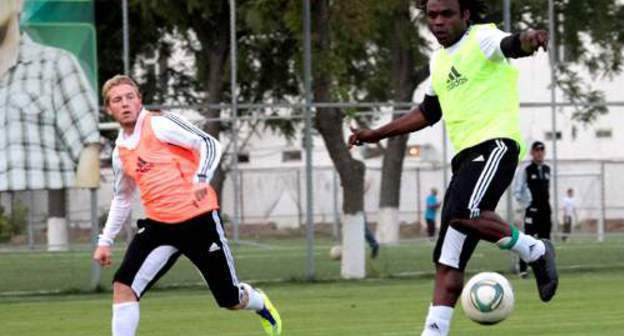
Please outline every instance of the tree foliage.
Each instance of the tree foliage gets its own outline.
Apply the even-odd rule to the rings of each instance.
[[[599,116],[608,112],[605,95],[591,83],[596,79],[609,79],[622,71],[622,50],[624,46],[624,36],[621,32],[624,27],[624,4],[616,0],[555,0],[556,42],[559,47],[555,50],[557,62],[557,86],[562,90],[569,101],[575,104],[574,118],[581,123],[590,123],[596,120]],[[548,2],[543,0],[513,0],[512,5],[512,21],[514,30],[533,28],[548,29],[549,20],[548,13]],[[502,22],[502,1],[489,0],[491,18],[496,22]],[[582,73],[588,73],[592,80],[583,79]]]

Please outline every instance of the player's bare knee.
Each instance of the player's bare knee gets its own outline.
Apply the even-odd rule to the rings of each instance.
[[[113,282],[113,303],[120,303],[138,301],[136,295],[132,289],[132,288],[127,285],[120,282]]]

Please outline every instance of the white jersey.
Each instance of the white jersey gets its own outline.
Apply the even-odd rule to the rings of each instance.
[[[151,125],[157,139],[163,142],[193,150],[200,154],[198,168],[194,178],[195,182],[209,182],[218,166],[222,151],[220,143],[211,136],[200,130],[185,119],[178,115],[164,114],[160,116],[152,116]],[[132,134],[126,135],[121,129],[116,142],[116,146],[113,152],[112,163],[114,175],[113,196],[109,210],[108,217],[102,233],[99,237],[98,245],[112,245],[115,237],[118,233],[131,212],[132,204],[131,204],[136,188],[135,181],[124,174],[118,148],[123,147],[131,149],[136,148],[141,138],[142,124],[147,112],[144,108],[138,116],[135,129]]]
[[[565,196],[562,200],[563,215],[566,216],[571,217],[575,217],[576,215],[576,202],[574,198],[572,197]]]

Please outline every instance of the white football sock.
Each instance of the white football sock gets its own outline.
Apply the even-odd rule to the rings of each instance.
[[[530,263],[536,260],[540,257],[545,254],[545,246],[543,242],[529,235],[519,232],[518,240],[511,250],[517,253],[524,262]]]
[[[424,329],[421,336],[447,336],[449,332],[454,309],[448,306],[436,306],[430,305],[428,313],[425,323]]]
[[[240,288],[246,292],[248,296],[248,302],[244,309],[248,310],[259,311],[264,308],[264,298],[259,292],[249,285],[245,283],[241,283]]]
[[[112,336],[134,336],[139,322],[140,313],[139,312],[139,302],[123,302],[125,303],[113,304],[112,331]]]
[[[511,250],[517,253],[523,261],[530,263],[536,260],[545,253],[545,246],[543,242],[531,236],[519,231],[515,226],[511,226],[511,236],[501,238],[496,244],[500,248],[506,250]]]

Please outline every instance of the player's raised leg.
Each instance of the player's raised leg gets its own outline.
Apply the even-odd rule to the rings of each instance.
[[[542,301],[546,302],[550,301],[555,294],[558,286],[558,277],[555,260],[555,251],[551,242],[545,239],[539,240],[518,230],[516,227],[508,224],[501,218],[493,212],[484,212],[480,218],[475,220],[461,220],[456,223],[457,226],[475,230],[482,234],[484,239],[490,242],[494,242],[500,248],[506,250],[510,250],[518,254],[520,258],[532,267],[536,280],[540,297]]]
[[[234,258],[225,235],[219,213],[216,210],[197,218],[184,225],[188,227],[185,231],[184,246],[180,246],[184,255],[190,259],[200,272],[210,289],[217,303],[220,307],[232,310],[250,310],[256,312],[261,319],[262,326],[267,335],[272,336],[282,335],[282,325],[281,318],[277,310],[266,294],[247,284],[239,282],[235,268]]]

